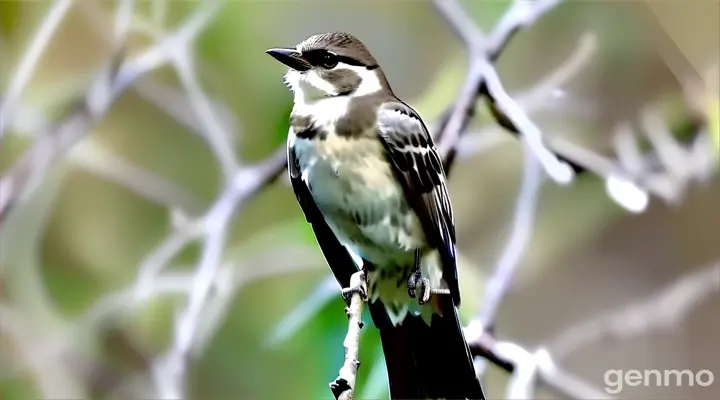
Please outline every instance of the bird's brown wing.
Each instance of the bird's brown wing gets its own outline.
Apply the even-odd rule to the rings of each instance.
[[[404,189],[406,197],[420,220],[429,246],[439,251],[443,266],[443,278],[446,282],[456,306],[460,304],[460,297],[457,274],[455,246],[456,241],[453,212],[448,193],[442,162],[426,127],[420,117],[412,108],[398,100],[386,102],[379,108],[377,121],[378,133],[386,148],[389,160],[393,164],[396,175]]]

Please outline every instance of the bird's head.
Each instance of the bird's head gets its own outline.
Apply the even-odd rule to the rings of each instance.
[[[308,100],[336,96],[362,96],[378,92],[389,87],[385,78],[376,61],[361,41],[350,34],[335,32],[314,35],[303,41],[293,48],[275,48],[269,49],[265,52],[290,68],[283,79],[292,91]]]

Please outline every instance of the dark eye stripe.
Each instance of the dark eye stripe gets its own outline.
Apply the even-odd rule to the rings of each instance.
[[[329,53],[334,55],[337,60],[344,63],[349,65],[365,67],[369,69],[373,69],[377,66],[369,66],[353,58],[346,56],[333,54],[325,50],[310,50],[303,52],[303,56],[311,65],[317,66],[321,64],[325,55]]]

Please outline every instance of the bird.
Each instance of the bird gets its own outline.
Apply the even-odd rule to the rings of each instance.
[[[293,47],[270,48],[265,52],[288,68],[282,79],[294,96],[287,141],[288,174],[295,196],[328,264],[346,293],[359,290],[368,303],[373,323],[379,330],[386,363],[391,398],[485,398],[458,315],[461,298],[458,279],[454,217],[442,161],[425,124],[418,113],[395,95],[382,69],[365,45],[353,35],[342,31],[314,34]],[[349,287],[351,275],[360,270],[364,272],[365,281],[362,288]]]

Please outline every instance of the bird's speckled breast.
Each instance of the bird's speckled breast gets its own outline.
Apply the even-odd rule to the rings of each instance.
[[[330,132],[321,140],[295,139],[293,144],[300,165],[301,175],[308,186],[316,203],[325,216],[328,223],[335,233],[361,256],[379,266],[386,264],[405,263],[412,259],[412,250],[423,245],[424,237],[417,217],[410,210],[400,186],[394,176],[392,168],[385,158],[385,150],[380,140],[369,136],[349,138],[340,137]]]

